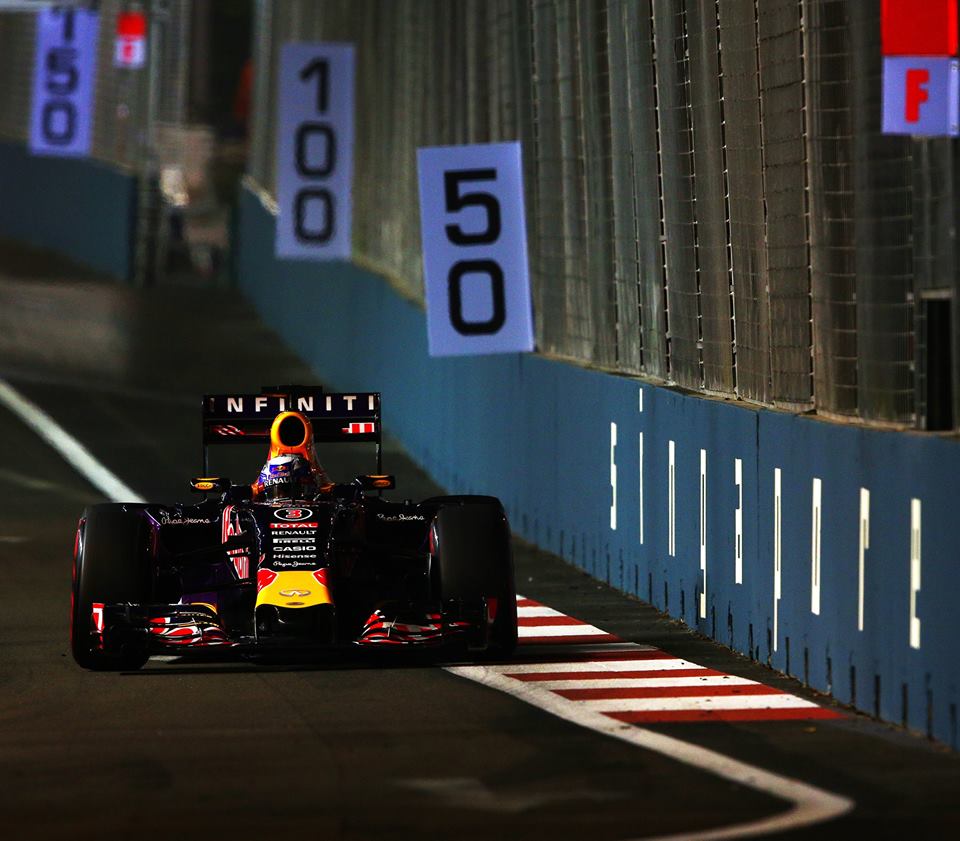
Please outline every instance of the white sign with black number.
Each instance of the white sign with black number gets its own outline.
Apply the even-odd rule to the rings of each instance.
[[[97,60],[98,16],[96,12],[84,9],[50,8],[37,12],[36,42],[31,123],[30,149],[33,154],[68,157],[83,157],[90,153],[93,118],[93,99]]]
[[[418,164],[429,348],[430,356],[463,355],[533,351],[534,341],[527,250],[520,142],[427,148],[418,150]]]
[[[275,246],[276,257],[321,260],[349,259],[351,255],[351,198],[354,128],[354,46],[350,44],[326,43],[289,43],[281,48],[278,97],[277,178],[278,217]]]

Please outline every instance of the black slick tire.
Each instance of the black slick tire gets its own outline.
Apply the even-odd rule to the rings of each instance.
[[[435,562],[438,566],[440,592],[444,601],[455,600],[470,604],[479,604],[484,600],[495,600],[496,612],[488,633],[487,655],[497,657],[509,655],[517,645],[517,612],[510,530],[503,509],[497,501],[482,497],[473,503],[461,497],[456,503],[443,505],[437,513],[434,526],[436,537]]]
[[[124,670],[140,668],[146,661],[148,654],[145,646],[126,645],[112,650],[98,648],[91,617],[94,604],[150,603],[151,575],[147,557],[148,526],[136,506],[123,504],[100,504],[86,509],[78,527],[75,549],[71,614],[71,648],[74,659],[83,668],[95,670]]]

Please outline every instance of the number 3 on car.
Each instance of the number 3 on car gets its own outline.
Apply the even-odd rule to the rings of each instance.
[[[418,151],[421,219],[430,355],[437,356],[531,351],[534,346],[527,256],[520,143],[503,143],[468,146],[426,148]]]

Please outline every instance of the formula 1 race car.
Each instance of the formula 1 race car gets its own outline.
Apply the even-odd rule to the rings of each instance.
[[[204,474],[210,445],[251,443],[270,446],[267,465],[254,485],[235,485],[225,478],[205,475],[191,481],[192,490],[204,496],[198,504],[111,503],[88,506],[79,523],[75,543],[71,616],[72,654],[79,665],[92,669],[139,669],[152,654],[183,654],[231,649],[242,655],[323,652],[345,646],[412,650],[432,647],[469,656],[506,656],[517,643],[516,601],[509,526],[500,500],[485,496],[439,496],[416,503],[387,501],[381,492],[394,487],[394,477],[382,473],[380,396],[376,393],[326,393],[316,387],[280,386],[265,388],[258,394],[205,396],[203,402]],[[344,483],[330,483],[316,459],[314,443],[345,442],[376,444],[377,471]]]

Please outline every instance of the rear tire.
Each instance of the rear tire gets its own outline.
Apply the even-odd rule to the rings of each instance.
[[[100,504],[86,509],[78,527],[74,559],[74,572],[71,611],[71,648],[74,659],[81,667],[96,670],[137,669],[149,659],[146,644],[128,644],[101,650],[92,623],[92,612],[94,603],[113,604],[128,603],[138,605],[150,603],[151,577],[147,554],[148,528],[143,516],[135,506],[123,504]]]
[[[487,655],[508,656],[517,645],[517,613],[512,551],[509,525],[501,505],[491,498],[480,498],[474,503],[462,498],[453,504],[443,505],[435,519],[436,540],[435,555],[438,568],[440,593],[443,601],[458,600],[467,604],[480,605],[485,598],[490,606],[495,599],[496,612],[488,633]]]

